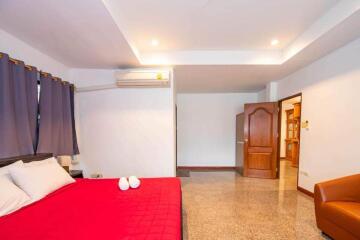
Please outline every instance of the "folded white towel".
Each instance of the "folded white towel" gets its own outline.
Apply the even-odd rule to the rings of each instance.
[[[135,176],[130,176],[129,179],[129,184],[131,188],[138,188],[140,185],[140,180]]]
[[[119,181],[118,185],[120,189],[124,191],[129,189],[129,183],[126,178],[127,177],[121,177],[119,180]]]

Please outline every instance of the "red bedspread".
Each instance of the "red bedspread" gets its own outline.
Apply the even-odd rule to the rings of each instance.
[[[181,233],[181,221],[180,217],[181,205],[181,191],[179,178],[160,178],[156,179],[142,179],[140,188],[123,191],[119,190],[116,179],[81,179],[74,183],[62,188],[43,199],[6,216],[0,218],[0,240],[14,239],[39,240],[71,239],[102,240],[138,239],[155,240],[167,239],[176,240],[180,239]]]

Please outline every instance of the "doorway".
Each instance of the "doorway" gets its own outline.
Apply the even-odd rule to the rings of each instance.
[[[280,182],[281,187],[288,189],[297,189],[298,183],[299,165],[300,143],[301,114],[302,93],[300,93],[295,95],[279,100],[279,128],[278,149],[279,147],[278,156],[278,175]]]

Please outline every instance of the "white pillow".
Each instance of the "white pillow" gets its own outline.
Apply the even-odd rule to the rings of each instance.
[[[43,160],[39,161],[33,161],[28,163],[24,163],[24,166],[35,166],[51,163],[57,163],[57,160],[53,157]]]
[[[10,180],[9,170],[10,168],[18,166],[22,166],[24,163],[20,160],[16,162],[11,164],[4,167],[1,167],[0,170],[0,177],[3,176],[5,176],[9,178]]]
[[[24,191],[31,197],[32,201],[36,201],[44,197],[50,193],[68,184],[75,182],[75,181],[56,161],[51,163],[31,166],[21,166],[10,168],[9,172],[14,182]]]
[[[12,182],[6,175],[2,175],[1,177],[0,175],[0,217],[10,213],[24,206],[29,203],[30,203],[31,200],[29,196]]]

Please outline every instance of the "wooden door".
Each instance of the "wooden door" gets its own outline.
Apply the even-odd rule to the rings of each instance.
[[[244,176],[248,177],[269,178],[276,178],[277,174],[277,145],[278,141],[277,137],[278,133],[278,105],[274,102],[265,103],[245,104],[244,119],[244,143]]]

